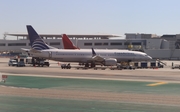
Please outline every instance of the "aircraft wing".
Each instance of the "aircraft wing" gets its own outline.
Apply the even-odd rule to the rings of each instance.
[[[96,53],[92,47],[92,61],[97,62],[103,62],[104,60],[104,58],[98,55],[96,55]]]
[[[98,55],[92,57],[93,62],[94,61],[99,62],[105,61],[103,60],[105,59],[100,56],[96,56]]]

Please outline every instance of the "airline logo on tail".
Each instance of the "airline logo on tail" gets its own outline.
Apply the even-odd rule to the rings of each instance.
[[[74,45],[71,41],[66,34],[62,34],[62,39],[64,47],[64,49],[80,49]]]
[[[32,49],[37,50],[52,49],[54,48],[50,46],[45,43],[44,41],[37,33],[31,25],[27,25],[28,37],[29,35],[30,42]]]
[[[38,50],[49,49],[49,48],[46,44],[42,39],[38,39],[34,40],[34,42],[32,44],[32,48]]]

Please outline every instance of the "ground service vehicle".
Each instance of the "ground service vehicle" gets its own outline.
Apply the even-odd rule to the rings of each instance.
[[[29,60],[28,59],[28,63],[32,64],[34,66],[40,66],[38,67],[42,66],[40,67],[47,66],[48,66],[49,68],[50,64],[47,60],[40,58],[33,58]]]
[[[25,65],[24,61],[20,61],[17,63],[17,67],[25,67]]]
[[[63,69],[71,69],[70,63],[66,64],[62,64],[61,67]]]
[[[172,69],[180,69],[180,65],[179,64],[174,64],[176,65],[172,66]]]
[[[48,66],[48,68],[50,64],[48,63],[50,62],[44,61],[40,61],[40,65],[43,67],[44,66]]]
[[[16,60],[9,60],[8,65],[11,66],[17,66],[17,64],[18,64]]]

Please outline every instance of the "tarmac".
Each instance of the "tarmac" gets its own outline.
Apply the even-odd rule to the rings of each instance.
[[[165,68],[157,69],[147,69],[125,70],[111,70],[107,68],[106,70],[96,70],[92,69],[84,70],[78,70],[74,68],[70,69],[61,69],[57,62],[51,61],[49,62],[51,63],[50,67],[9,67],[7,63],[8,59],[0,58],[0,72],[4,75],[9,75],[5,83],[1,82],[0,85],[0,107],[1,111],[12,112],[12,111],[17,112],[35,112],[40,111],[44,112],[55,111],[63,111],[70,112],[74,111],[83,112],[127,112],[157,112],[168,112],[170,111],[175,112],[179,112],[180,108],[180,88],[179,90],[180,82],[180,69],[171,69],[171,61],[166,61],[167,65]],[[72,66],[77,66],[77,64],[73,63]],[[178,61],[174,63],[179,63]]]

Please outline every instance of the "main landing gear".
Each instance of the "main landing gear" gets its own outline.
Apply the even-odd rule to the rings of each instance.
[[[95,63],[87,63],[86,62],[85,67],[90,68],[88,67],[93,68],[96,66]]]

